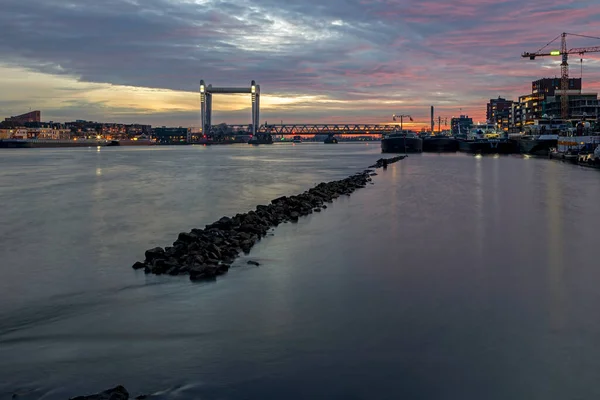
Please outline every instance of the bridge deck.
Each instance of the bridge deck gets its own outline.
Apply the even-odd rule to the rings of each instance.
[[[394,125],[365,124],[276,124],[260,125],[258,133],[269,133],[273,135],[307,135],[316,134],[352,134],[379,135],[391,133],[398,127]],[[234,131],[241,131],[250,132],[253,125],[228,125]]]

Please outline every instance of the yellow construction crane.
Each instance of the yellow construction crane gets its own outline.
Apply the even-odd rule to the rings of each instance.
[[[568,54],[578,54],[581,56],[586,53],[595,52],[600,52],[600,46],[575,48],[567,49],[566,39],[567,35],[600,40],[600,37],[575,34],[563,32],[563,33],[537,51],[532,53],[528,52],[523,53],[522,57],[533,60],[537,57],[546,56],[562,56],[561,69],[561,117],[566,120],[569,116],[568,85],[569,78],[568,65]],[[561,37],[561,46],[560,50],[545,51],[546,48],[559,39]]]

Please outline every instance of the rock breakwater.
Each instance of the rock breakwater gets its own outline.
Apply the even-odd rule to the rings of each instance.
[[[321,183],[298,195],[273,199],[268,205],[258,205],[254,211],[229,217],[225,216],[202,229],[193,229],[189,232],[181,232],[172,246],[163,248],[157,247],[146,251],[144,261],[138,261],[133,265],[133,269],[143,269],[145,273],[189,276],[192,281],[212,279],[227,272],[234,261],[241,254],[248,254],[253,246],[272,229],[282,223],[290,222],[295,223],[301,217],[327,208],[327,203],[332,203],[334,199],[344,195],[349,195],[359,188],[364,188],[372,180],[371,176],[376,175],[373,170],[368,169],[341,180]],[[380,168],[403,159],[406,156],[399,156],[387,159],[380,159],[368,168]],[[253,265],[259,265],[255,262],[249,263]]]

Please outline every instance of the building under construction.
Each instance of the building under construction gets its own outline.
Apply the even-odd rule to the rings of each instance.
[[[511,125],[516,128],[520,128],[524,126],[532,124],[536,119],[540,119],[544,117],[553,118],[561,118],[561,82],[560,78],[544,78],[532,82],[532,90],[530,94],[520,96],[518,101],[512,105],[511,118]],[[582,90],[582,78],[570,78],[568,82],[569,89],[567,90],[568,102],[568,118],[573,119],[582,119],[597,120],[600,115],[600,108],[597,93],[587,93]]]

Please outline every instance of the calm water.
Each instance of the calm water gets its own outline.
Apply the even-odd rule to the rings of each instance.
[[[0,399],[20,392],[24,399],[62,399],[123,384],[134,394],[159,393],[162,398],[241,399],[287,398],[375,399],[587,399],[600,397],[600,320],[598,316],[600,269],[600,173],[543,159],[422,154],[412,156],[379,172],[372,185],[336,202],[324,212],[276,228],[275,235],[262,240],[230,273],[215,283],[195,284],[184,278],[147,276],[129,267],[150,247],[170,245],[180,231],[203,226],[223,216],[247,211],[278,196],[298,193],[321,181],[342,178],[366,167],[380,157],[378,144],[302,145],[73,149],[29,149],[0,151]],[[260,268],[246,265],[248,258],[262,262]]]

